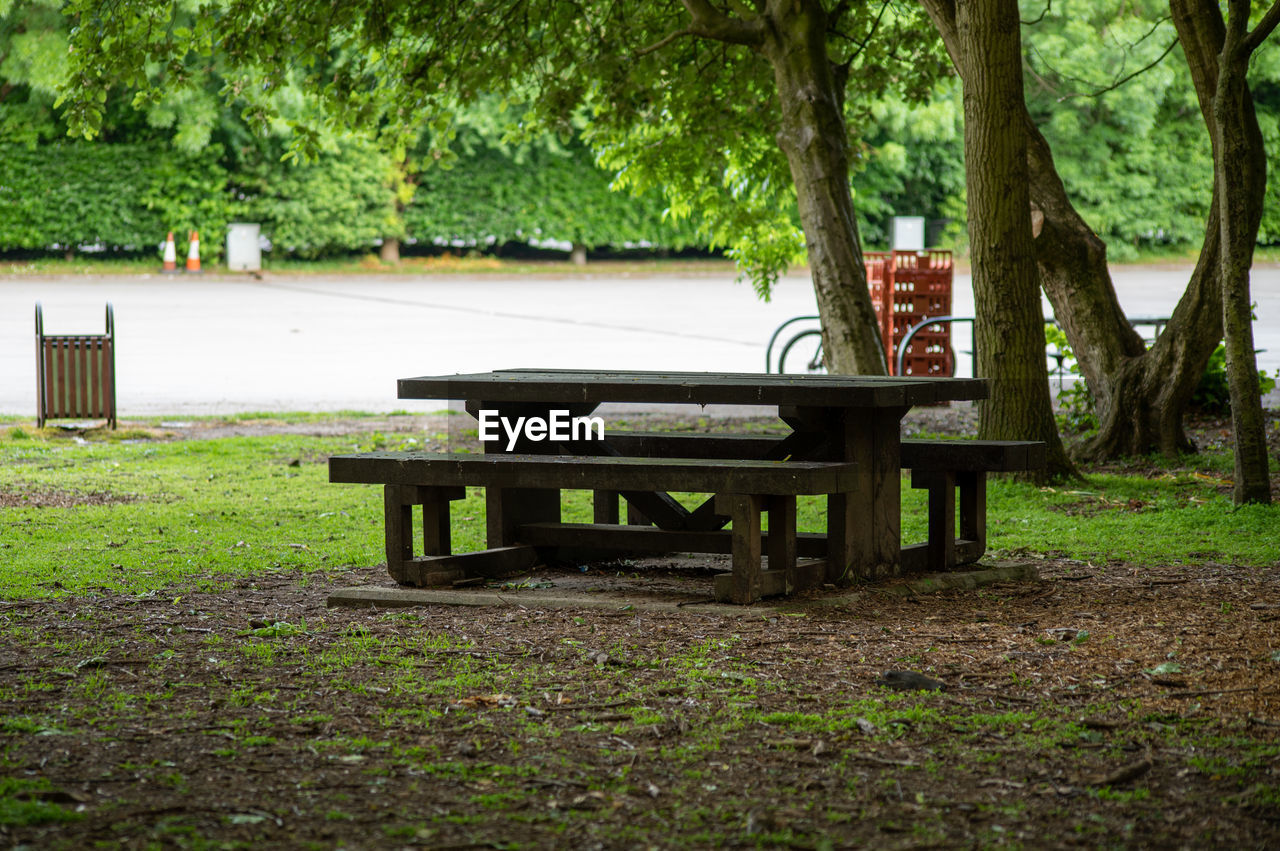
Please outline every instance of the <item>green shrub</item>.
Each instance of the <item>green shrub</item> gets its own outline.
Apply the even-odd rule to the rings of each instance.
[[[12,145],[0,146],[0,249],[69,250],[92,246],[99,250],[150,251],[161,244],[169,230],[181,241],[191,229],[218,235],[224,233],[232,208],[219,147],[213,145],[196,154],[186,154],[162,145],[67,142],[31,148]],[[209,239],[208,257],[218,253],[220,239]]]
[[[1191,404],[1194,409],[1209,415],[1224,416],[1230,413],[1231,403],[1227,376],[1225,346],[1220,343],[1212,354],[1193,395]],[[1275,380],[1264,371],[1258,370],[1258,382],[1260,393],[1266,396],[1276,385]]]
[[[408,235],[419,240],[484,246],[508,242],[559,241],[584,245],[621,247],[640,244],[676,249],[700,243],[689,221],[674,222],[664,217],[665,201],[658,191],[638,196],[610,190],[611,174],[596,167],[587,149],[576,145],[560,152],[532,146],[518,154],[479,144],[453,161],[451,168],[431,167],[420,173],[418,189],[404,213]]]
[[[1220,343],[1211,355],[1194,392],[1191,402],[1191,408],[1203,414],[1215,416],[1224,416],[1230,413],[1231,406],[1226,367],[1225,346]],[[1058,395],[1059,409],[1056,415],[1059,427],[1065,433],[1084,433],[1098,428],[1094,398],[1085,381],[1078,380]],[[1069,372],[1079,376],[1079,366],[1064,332],[1056,326],[1045,324],[1046,344],[1053,346],[1066,355],[1066,365]],[[1263,370],[1258,370],[1258,383],[1260,394],[1265,395],[1275,388],[1277,382]]]
[[[1064,332],[1056,325],[1045,323],[1046,346],[1055,348],[1064,355],[1064,368],[1077,378],[1069,386],[1058,394],[1059,405],[1056,417],[1060,431],[1069,434],[1082,434],[1095,430],[1098,425],[1093,396],[1086,383],[1079,376],[1080,371],[1071,346]]]

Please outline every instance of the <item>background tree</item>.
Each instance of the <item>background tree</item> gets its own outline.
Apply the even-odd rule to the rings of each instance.
[[[1148,348],[1121,311],[1107,265],[1107,245],[1073,206],[1046,138],[1028,110],[1023,113],[1030,140],[1028,152],[1033,207],[1044,219],[1036,244],[1041,283],[1075,351],[1098,411],[1098,432],[1080,448],[1085,457],[1103,459],[1155,452],[1173,454],[1192,449],[1183,427],[1184,413],[1221,332],[1220,288],[1217,279],[1217,249],[1216,218],[1204,227],[1199,260],[1163,334]],[[1097,99],[1111,99],[1117,109],[1128,110],[1129,126],[1137,130],[1168,116],[1155,108],[1159,97],[1137,97],[1146,107],[1118,94],[1135,81],[1124,78],[1158,61],[1176,40],[1157,7],[1129,9],[1128,20],[1118,10],[1093,23],[1100,45],[1107,31],[1121,46],[1094,57],[1096,68],[1090,78],[1069,78],[1042,65],[1040,82],[1086,92],[1098,112]],[[1193,161],[1202,155],[1202,141],[1180,159]],[[1101,139],[1106,150],[1115,150],[1109,139],[1126,135],[1112,131]],[[1159,183],[1157,160],[1152,160],[1152,182]],[[1147,180],[1140,173],[1128,186],[1141,186]],[[1111,126],[1120,122],[1101,115],[1102,122]],[[1070,8],[1056,14],[1074,14]]]
[[[1247,78],[1249,60],[1280,22],[1280,2],[1273,3],[1250,31],[1250,0],[1228,0],[1225,23],[1217,3],[1210,0],[1170,0],[1170,8],[1181,40],[1212,143],[1214,170],[1214,208],[1220,230],[1219,269],[1229,388],[1231,397],[1235,463],[1234,496],[1236,503],[1270,503],[1269,461],[1253,343],[1249,272],[1266,193],[1266,153]]]
[[[33,2],[28,4],[0,7],[0,141],[30,146],[64,136],[65,130],[58,121],[53,106],[59,86],[65,78],[67,63],[66,24],[58,2]]]
[[[929,247],[964,246],[964,197],[963,106],[959,81],[953,75],[938,79],[924,102],[912,103],[894,96],[846,106],[846,123],[860,128],[861,144],[854,149],[852,183],[860,231],[867,246],[889,247],[893,216],[912,215],[925,217]]]
[[[1052,148],[1059,173],[1080,213],[1106,244],[1111,261],[1135,259],[1144,250],[1196,244],[1201,237],[1210,199],[1205,189],[1211,179],[1212,163],[1188,70],[1181,59],[1165,0],[1026,0],[1022,5],[1026,107]]]

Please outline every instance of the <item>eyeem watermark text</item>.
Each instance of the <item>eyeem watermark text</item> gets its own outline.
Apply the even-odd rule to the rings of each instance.
[[[480,442],[500,441],[504,433],[507,441],[506,451],[512,451],[521,435],[529,441],[539,442],[544,440],[557,441],[604,440],[604,420],[599,417],[570,417],[568,410],[550,410],[547,418],[537,417],[502,417],[497,410],[481,409],[478,416]]]

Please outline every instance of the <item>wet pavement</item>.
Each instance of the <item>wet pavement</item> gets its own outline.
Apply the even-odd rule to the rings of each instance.
[[[763,302],[725,266],[723,271],[676,276],[599,273],[573,277],[429,276],[218,276],[134,276],[18,277],[0,280],[0,414],[34,414],[36,390],[33,305],[41,301],[47,333],[101,333],[105,301],[114,304],[117,336],[118,405],[121,417],[218,415],[254,411],[432,411],[435,403],[396,399],[396,378],[521,366],[755,372],[765,369],[765,348],[773,329],[790,317],[817,312],[808,276],[784,276],[769,303]],[[1119,268],[1114,275],[1121,303],[1130,315],[1168,314],[1184,287],[1189,268]],[[1260,369],[1280,369],[1280,268],[1254,269],[1253,288],[1259,319],[1255,325]],[[969,276],[957,275],[953,314],[973,315]],[[955,350],[971,350],[967,328],[956,325]],[[967,359],[961,357],[958,375],[970,374]]]

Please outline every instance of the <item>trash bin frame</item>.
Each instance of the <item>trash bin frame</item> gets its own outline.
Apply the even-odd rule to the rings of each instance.
[[[41,303],[36,302],[35,310],[37,377],[38,427],[43,428],[47,420],[67,418],[105,418],[112,429],[117,428],[113,306],[109,303],[105,306],[105,334],[73,334],[49,335],[44,333]]]

